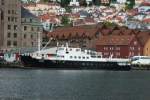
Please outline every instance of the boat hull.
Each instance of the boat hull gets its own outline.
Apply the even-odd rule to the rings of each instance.
[[[130,66],[121,66],[117,64],[119,63],[115,62],[102,62],[98,61],[100,62],[84,61],[72,61],[52,60],[36,59],[29,56],[21,56],[20,59],[21,57],[21,61],[24,67],[37,68],[48,68],[63,69],[97,69],[112,70],[129,70],[131,69]]]

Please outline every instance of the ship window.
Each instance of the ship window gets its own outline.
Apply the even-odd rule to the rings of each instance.
[[[76,51],[80,51],[80,49],[76,49]]]
[[[78,57],[74,56],[75,59]]]
[[[84,52],[83,48],[81,51]]]
[[[85,59],[85,57],[81,57],[84,59]]]
[[[86,58],[89,59],[89,57]]]
[[[80,59],[81,59],[81,56],[77,57]]]
[[[69,57],[72,59],[72,56]]]
[[[98,56],[98,58],[101,58],[101,56]]]
[[[69,50],[72,51],[72,49]]]
[[[91,56],[92,58],[96,58],[96,56]]]
[[[88,52],[87,50],[87,54],[90,54],[89,50]]]
[[[64,48],[59,48],[59,50],[64,50]]]
[[[67,54],[70,52],[66,51],[66,55]]]

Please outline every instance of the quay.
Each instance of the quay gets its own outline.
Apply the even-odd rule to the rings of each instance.
[[[0,68],[24,68],[24,67],[21,62],[10,62],[2,61],[4,62],[0,62]]]

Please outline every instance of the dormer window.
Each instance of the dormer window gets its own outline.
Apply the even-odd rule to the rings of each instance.
[[[74,56],[75,59],[78,57]]]
[[[80,51],[80,49],[76,49],[76,51]]]
[[[30,22],[32,22],[32,19],[30,19]]]

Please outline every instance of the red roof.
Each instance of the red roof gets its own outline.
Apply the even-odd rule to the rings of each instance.
[[[137,37],[141,44],[144,45],[150,37],[150,32],[148,31],[142,31],[138,33]]]
[[[150,6],[150,2],[146,1],[148,2],[144,2],[139,6]]]
[[[48,20],[50,22],[57,23],[57,18],[55,14],[45,14],[40,16],[39,15],[39,19],[41,19],[43,21],[47,21]]]
[[[127,13],[128,15],[133,16],[138,14],[138,9],[136,8],[134,9],[128,10]]]
[[[150,18],[147,18],[142,21],[145,23],[150,23]]]
[[[82,26],[79,27],[77,26],[75,27],[68,27],[58,28],[52,32],[49,33],[48,36],[61,39],[75,38],[78,37],[88,37],[92,38],[96,33],[98,30],[99,29],[92,27],[94,28]]]

